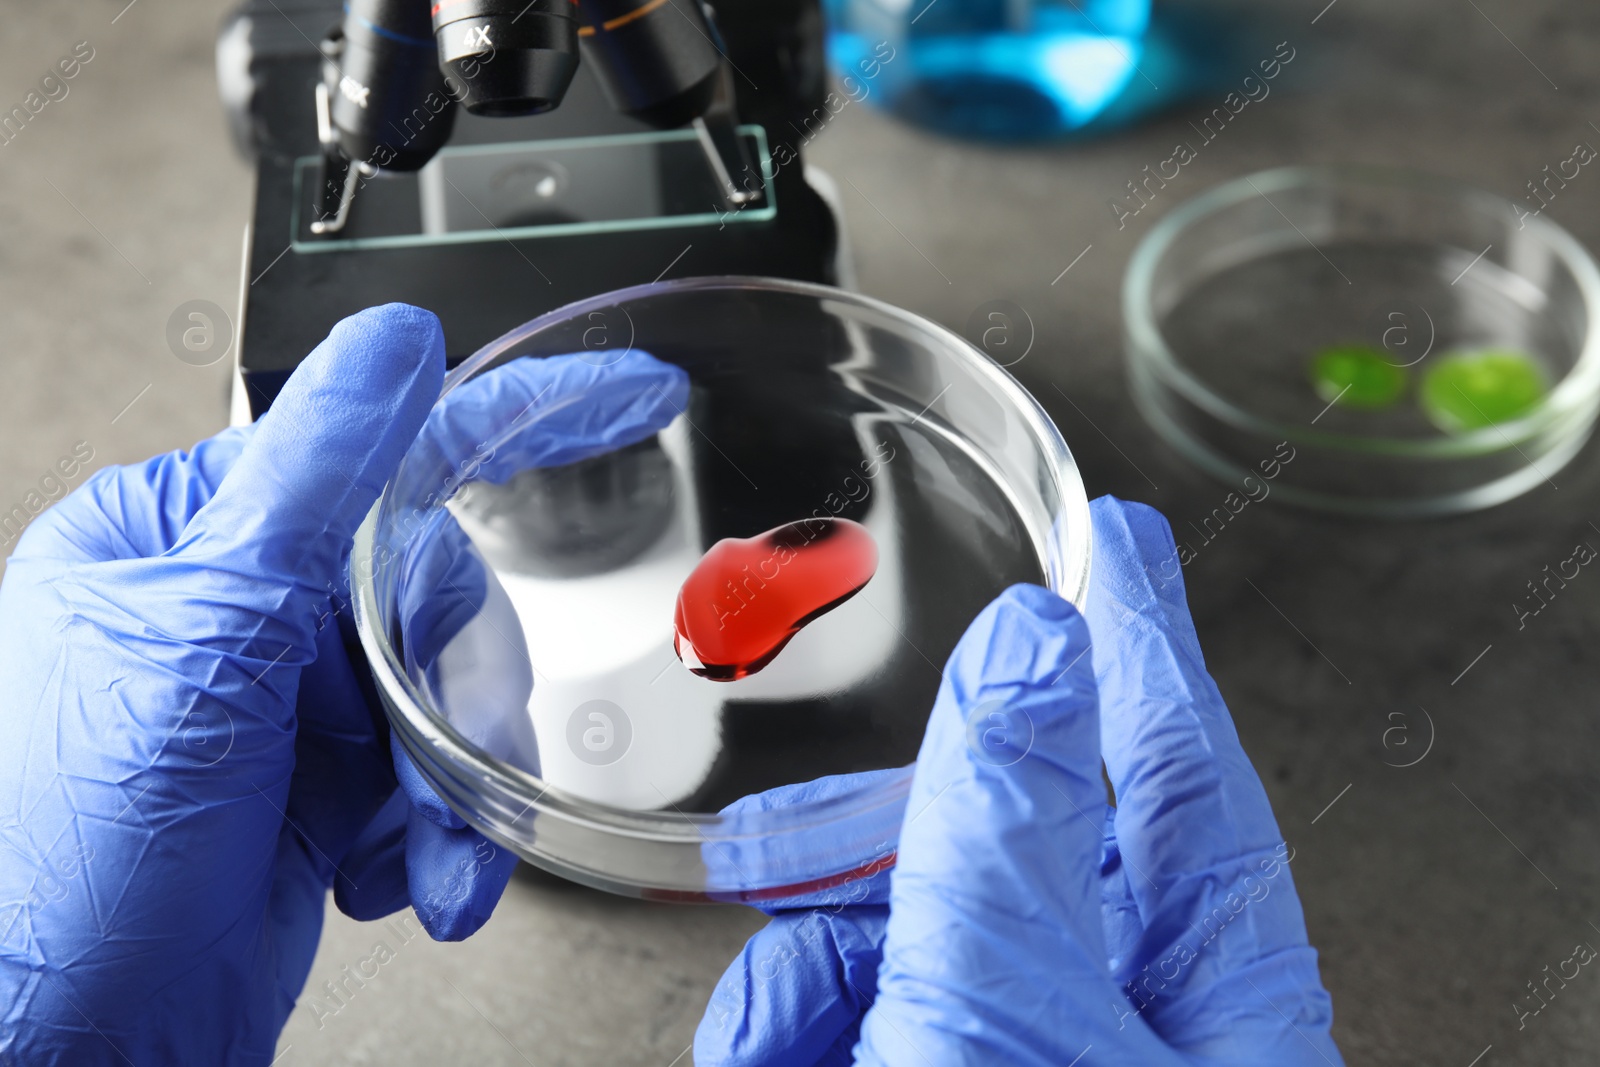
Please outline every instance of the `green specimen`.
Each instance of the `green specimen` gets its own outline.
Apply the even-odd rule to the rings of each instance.
[[[1407,377],[1406,370],[1393,362],[1385,352],[1372,346],[1360,344],[1342,344],[1324,348],[1314,356],[1310,370],[1312,384],[1325,402],[1359,409],[1376,410],[1391,406],[1399,399],[1405,388]]]
[[[1422,382],[1420,400],[1425,415],[1440,429],[1450,433],[1465,432],[1517,419],[1537,407],[1548,393],[1547,377],[1539,364],[1527,354],[1509,349],[1478,349],[1447,354],[1429,369]]]

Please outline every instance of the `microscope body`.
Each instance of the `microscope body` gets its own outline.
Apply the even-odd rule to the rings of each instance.
[[[819,0],[719,0],[714,13],[686,0],[441,0],[430,10],[425,0],[352,0],[347,12],[328,0],[249,0],[225,22],[218,44],[219,83],[236,142],[255,159],[256,200],[245,243],[235,419],[259,418],[296,366],[342,317],[372,305],[401,300],[433,310],[442,319],[452,364],[534,316],[597,293],[688,275],[751,274],[836,284],[840,244],[834,211],[809,180],[798,154],[826,93]]]

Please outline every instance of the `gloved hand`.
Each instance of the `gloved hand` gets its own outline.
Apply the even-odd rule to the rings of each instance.
[[[393,304],[342,321],[292,377],[264,420],[141,465],[106,469],[33,523],[19,542],[0,590],[0,984],[0,1062],[35,1065],[265,1065],[313,960],[329,885],[345,912],[370,919],[411,902],[435,937],[464,937],[484,921],[508,879],[515,858],[462,825],[403,761],[396,767],[344,606],[344,567],[353,533],[424,423],[448,435],[451,420],[428,415],[442,384],[445,345],[436,318],[422,310]],[[500,388],[456,391],[472,404],[490,395],[527,412],[525,453],[555,463],[630,443],[665,425],[683,404],[683,373],[639,354],[605,371],[572,356],[507,364]],[[600,403],[584,403],[600,384],[632,381]]]
[[[918,761],[887,904],[873,886],[823,907],[780,912],[723,976],[695,1039],[699,1067],[763,1065],[866,1064],[1004,1064],[1010,1067],[1193,1067],[1197,1065],[1338,1065],[1329,998],[1322,988],[1289,869],[1291,857],[1202,656],[1185,604],[1170,530],[1152,509],[1104,497],[1093,504],[1096,554],[1086,622],[1067,602],[1035,586],[1013,586],[978,617],[951,656]],[[1108,810],[1100,770],[1102,753],[1119,805]]]

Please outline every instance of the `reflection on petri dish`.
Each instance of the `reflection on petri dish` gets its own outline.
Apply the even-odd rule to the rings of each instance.
[[[910,774],[947,657],[972,617],[1013,582],[1046,583],[1076,601],[1087,582],[1087,502],[1064,443],[1030,396],[955,334],[874,301],[826,288],[752,279],[695,279],[617,293],[550,315],[497,342],[453,373],[440,407],[455,441],[418,442],[363,533],[353,565],[363,634],[400,740],[434,788],[472,824],[545,868],[615,891],[686,899],[771,892],[848,877],[892,854]],[[687,390],[664,410],[661,429],[620,449],[554,465],[518,461],[550,400],[496,410],[451,401],[568,352],[596,382],[609,382],[607,363],[648,376],[656,359],[687,374]],[[599,314],[628,347],[586,350]],[[804,784],[861,771],[878,774],[822,788]],[[717,814],[740,799],[787,787],[787,792]],[[569,412],[590,403],[583,395],[553,400]],[[683,628],[696,654],[679,655]],[[619,401],[594,403],[594,420]]]

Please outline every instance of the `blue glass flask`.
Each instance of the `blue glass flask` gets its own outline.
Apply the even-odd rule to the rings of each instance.
[[[1113,126],[1145,112],[1163,95],[1145,69],[1151,0],[827,0],[830,22],[829,49],[831,61],[851,94],[917,123],[959,135],[1006,140],[1033,140],[1070,134],[1090,126]]]

